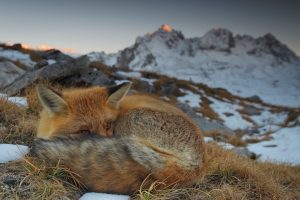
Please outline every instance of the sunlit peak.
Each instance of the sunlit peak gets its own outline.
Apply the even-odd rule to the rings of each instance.
[[[163,24],[161,27],[161,31],[162,30],[165,32],[170,32],[174,29],[169,25],[167,24]]]

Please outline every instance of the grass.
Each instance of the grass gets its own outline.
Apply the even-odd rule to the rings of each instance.
[[[202,199],[206,200],[223,199],[231,199],[235,200],[242,199],[292,199],[300,199],[300,167],[292,167],[287,165],[270,163],[261,163],[243,158],[239,157],[235,154],[224,150],[220,147],[213,143],[207,145],[210,162],[209,163],[207,174],[202,181],[192,187],[188,188],[156,190],[154,185],[147,190],[140,190],[139,193],[132,199],[149,199],[153,200],[172,199]]]
[[[0,143],[6,143],[27,144],[31,144],[35,133],[36,127],[37,116],[33,115],[26,110],[25,108],[21,108],[17,106],[14,104],[7,102],[4,98],[0,98]]]
[[[73,174],[67,169],[60,167],[59,165],[55,167],[45,167],[45,164],[38,161],[30,157],[26,157],[21,161],[11,162],[5,165],[0,166],[1,170],[0,175],[0,199],[75,199],[79,196],[82,191],[82,186],[78,182]]]
[[[262,163],[257,161],[239,157],[234,153],[223,149],[214,143],[208,143],[207,148],[209,160],[207,172],[206,176],[191,187],[176,188],[166,185],[164,189],[158,189],[158,185],[163,184],[155,182],[150,187],[146,188],[142,185],[140,189],[135,194],[131,195],[131,199],[154,200],[181,199],[193,199],[216,200],[231,199],[235,200],[242,199],[252,200],[257,199],[300,199],[300,166],[292,166],[284,164],[276,164],[269,162]],[[76,175],[69,170],[59,165],[52,167],[46,167],[44,163],[31,156],[28,156],[23,159],[5,164],[0,164],[0,199],[78,199],[82,193],[84,188],[76,179]],[[34,88],[32,87],[25,90],[24,93],[28,98],[29,108],[22,108],[8,102],[4,99],[0,99],[0,143],[24,144],[31,146],[36,130],[36,125],[39,111],[40,111]],[[236,146],[245,146],[244,142],[240,140],[241,136],[225,136],[217,132],[206,133],[213,137],[225,137],[223,139]],[[290,116],[291,120],[296,117]]]

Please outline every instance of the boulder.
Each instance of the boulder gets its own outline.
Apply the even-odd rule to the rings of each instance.
[[[40,69],[33,71],[29,71],[24,74],[18,78],[12,83],[4,88],[3,92],[10,96],[15,94],[17,93],[24,88],[37,81],[46,80],[51,81],[63,79],[67,77],[70,77],[81,72],[81,70],[88,68],[90,62],[87,56],[83,56],[76,59],[72,59],[72,60],[55,63],[51,65],[48,65]]]
[[[5,87],[6,86],[10,84],[17,78],[23,74],[25,73],[25,71],[17,66],[13,63],[9,61],[0,61],[0,89]]]

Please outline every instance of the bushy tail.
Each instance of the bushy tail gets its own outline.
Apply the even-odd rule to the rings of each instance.
[[[138,141],[139,139],[134,136],[128,136],[111,138],[103,137],[96,135],[73,135],[69,136],[59,136],[51,140],[43,139],[36,139],[33,147],[31,151],[39,157],[44,159],[48,162],[56,163],[59,161],[63,164],[67,164],[77,159],[83,162],[91,162],[96,163],[109,160],[107,159],[122,161],[126,160],[130,158],[142,165],[146,168],[151,169],[158,168],[162,165],[164,161],[161,155],[161,152],[157,152],[153,149],[144,145]]]
[[[163,151],[146,143],[141,139],[135,136],[126,136],[110,138],[93,135],[75,135],[73,136],[58,137],[51,140],[40,139],[36,139],[32,150],[34,154],[48,162],[55,164],[59,163],[69,168],[80,176],[79,178],[82,182],[89,190],[98,191],[118,193],[131,193],[138,190],[144,179],[150,175],[150,179],[159,180],[168,179],[170,175],[173,182],[180,181],[186,182],[194,177],[199,176],[199,170],[195,169],[189,171],[176,164],[179,157]]]
[[[78,179],[91,191],[98,191],[116,193],[123,193],[128,194],[137,191],[141,184],[146,177],[153,172],[163,167],[165,161],[160,154],[149,148],[139,143],[137,138],[130,136],[126,136],[118,138],[108,138],[95,135],[75,135],[73,136],[57,137],[50,140],[40,139],[36,139],[32,151],[33,154],[49,163],[55,164],[59,163],[69,168],[74,172],[79,175]]]

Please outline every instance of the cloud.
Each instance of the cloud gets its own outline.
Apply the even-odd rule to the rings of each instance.
[[[61,47],[63,48],[56,47],[46,44],[40,44],[36,46],[35,47],[25,43],[23,43],[21,44],[24,49],[32,49],[36,50],[45,51],[52,49],[57,49],[63,52],[63,53],[70,54],[80,54],[80,52],[72,48],[66,47]]]

